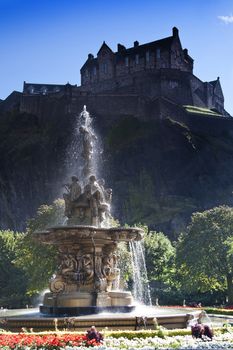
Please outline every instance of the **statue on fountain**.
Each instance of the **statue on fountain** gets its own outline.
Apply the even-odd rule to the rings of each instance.
[[[65,203],[65,214],[68,218],[69,217],[72,215],[72,203],[73,203],[78,199],[82,192],[82,189],[78,179],[77,176],[72,176],[71,179],[72,180],[71,184],[65,184],[64,187],[66,188],[67,192],[68,193],[63,194],[63,196]]]
[[[82,224],[94,226],[99,227],[105,226],[111,217],[110,211],[110,207],[112,194],[112,189],[104,189],[104,182],[102,179],[97,181],[95,176],[91,175],[88,182],[85,186],[83,190],[76,176],[72,176],[72,180],[71,184],[66,184],[65,187],[68,193],[64,193],[63,196],[65,203],[65,214],[68,218],[68,224]]]

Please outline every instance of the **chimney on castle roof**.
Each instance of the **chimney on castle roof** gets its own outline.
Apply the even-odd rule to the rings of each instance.
[[[117,48],[118,50],[116,51],[121,52],[127,49],[126,48],[124,45],[123,45],[119,43],[118,42]]]
[[[134,47],[138,47],[139,46],[139,42],[138,41],[134,41]]]
[[[94,59],[94,55],[90,53],[88,55],[88,60]]]
[[[178,37],[179,36],[179,32],[178,28],[174,27],[173,27],[172,31],[173,33],[173,37]]]
[[[189,55],[188,54],[188,49],[186,47],[183,51],[185,56]]]

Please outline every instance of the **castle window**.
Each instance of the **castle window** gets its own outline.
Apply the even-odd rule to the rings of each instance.
[[[108,69],[107,63],[103,63],[102,67],[103,73],[107,73]]]
[[[89,77],[89,73],[87,69],[85,72],[86,79],[87,78]]]
[[[156,57],[158,60],[161,56],[161,53],[160,48],[157,48],[156,51]]]
[[[93,69],[93,75],[96,76],[97,72],[97,70],[95,66]]]
[[[48,91],[47,87],[43,86],[41,89],[42,94],[45,95],[46,95]]]
[[[129,65],[129,57],[125,57],[125,66],[128,67]]]
[[[135,63],[138,64],[139,64],[139,54],[136,54],[135,57]]]
[[[172,81],[169,81],[169,85],[171,89],[173,89],[177,87],[178,87],[179,84],[177,83],[179,82],[174,80],[175,81],[170,80]]]
[[[35,91],[33,86],[30,86],[29,89],[29,93],[33,94],[34,92]]]
[[[146,53],[146,62],[149,62],[150,60],[150,52],[148,50]]]

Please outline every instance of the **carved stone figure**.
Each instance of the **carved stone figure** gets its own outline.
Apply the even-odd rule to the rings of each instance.
[[[68,192],[68,193],[63,194],[63,197],[65,201],[65,214],[68,218],[69,217],[72,215],[72,210],[73,204],[80,196],[82,192],[82,189],[78,179],[76,176],[72,176],[71,179],[72,180],[71,184],[65,184],[65,187]]]
[[[83,143],[83,150],[82,155],[84,159],[84,163],[83,174],[85,177],[88,177],[92,171],[92,166],[93,146],[93,141],[98,139],[97,138],[96,135],[92,132],[90,128],[87,127],[82,125],[79,129],[80,134],[82,135]]]
[[[112,288],[113,281],[119,276],[120,272],[120,271],[117,267],[117,258],[116,254],[111,253],[104,256],[103,255],[102,268],[103,275],[106,279],[107,283],[107,291],[110,291]]]
[[[100,186],[96,180],[96,177],[93,175],[89,177],[89,181],[84,190],[85,194],[89,200],[90,202],[91,213],[93,220],[93,224],[98,226],[98,223],[102,224],[101,223],[104,219],[104,212],[108,209],[108,205],[104,202],[104,195]]]
[[[100,214],[102,214],[102,221],[105,221],[107,226],[108,226],[109,221],[112,217],[110,212],[110,208],[112,200],[112,189],[110,188],[105,189],[105,180],[103,179],[97,180],[102,192],[102,199],[103,199],[102,203],[104,211]]]
[[[98,180],[98,183],[101,189],[104,200],[104,201],[110,205],[112,200],[112,189],[109,188],[105,189],[105,180],[103,178]]]
[[[91,130],[84,126],[81,126],[79,129],[80,132],[83,136],[83,157],[86,158],[91,158],[91,156],[93,153],[93,140],[97,140],[97,138],[93,132]]]
[[[82,258],[82,266],[83,278],[83,282],[84,284],[88,284],[93,281],[94,272],[93,261],[93,256],[90,254],[84,254]]]
[[[62,276],[67,277],[72,279],[76,279],[77,271],[77,262],[74,256],[70,254],[68,255],[64,255],[61,267],[61,272]]]

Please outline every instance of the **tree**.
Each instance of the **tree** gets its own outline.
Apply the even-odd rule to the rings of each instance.
[[[26,277],[24,273],[20,268],[16,266],[15,261],[16,256],[17,252],[17,247],[20,241],[22,241],[24,234],[16,233],[9,231],[0,231],[0,252],[1,250],[0,259],[0,302],[2,306],[18,307],[24,305],[28,302],[24,297],[26,290],[27,282]]]
[[[40,206],[35,217],[28,222],[27,231],[22,240],[19,242],[17,252],[16,263],[19,268],[23,270],[27,277],[28,283],[27,288],[27,292],[30,296],[38,293],[43,289],[48,286],[48,282],[55,271],[56,267],[56,251],[53,246],[40,244],[35,238],[37,234],[32,234],[37,231],[44,230],[50,226],[61,225],[64,221],[64,201],[60,199],[53,201],[52,205],[44,205]]]
[[[182,278],[182,285],[191,291],[205,292],[208,291],[217,291],[224,290],[227,286],[227,291],[229,303],[233,303],[233,208],[226,206],[220,206],[212,209],[201,212],[194,213],[191,219],[191,223],[188,227],[186,232],[181,235],[177,245],[177,267]]]
[[[157,232],[151,231],[145,238],[145,248],[146,262],[148,273],[148,278],[150,282],[156,281],[158,283],[162,284],[170,282],[170,277],[173,269],[175,253],[175,249],[172,245],[168,237],[167,237],[161,232]]]

